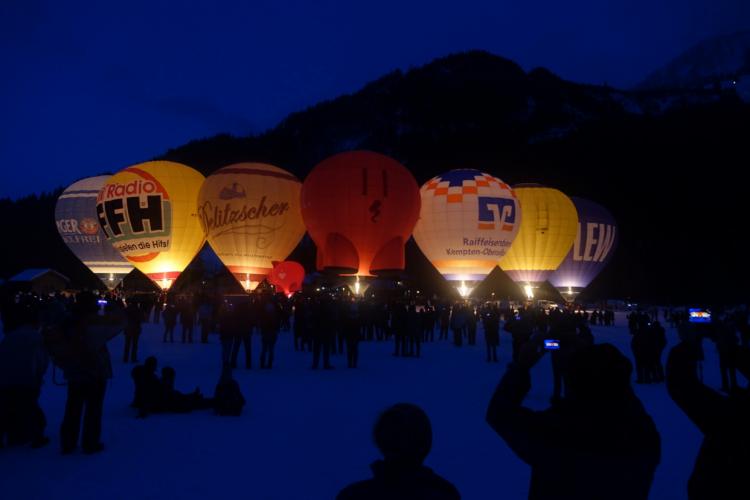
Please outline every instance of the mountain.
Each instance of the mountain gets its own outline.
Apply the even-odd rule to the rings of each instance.
[[[649,75],[637,88],[641,89],[698,89],[708,87],[732,86],[734,81],[744,76],[750,76],[750,30],[728,35],[723,35],[705,40],[695,45],[661,68]]]
[[[159,158],[183,162],[208,174],[219,167],[239,161],[262,161],[282,166],[302,178],[323,158],[346,149],[369,149],[388,154],[408,167],[420,183],[451,168],[476,168],[490,172],[509,183],[536,182],[556,187],[568,194],[594,200],[608,207],[618,221],[621,241],[611,263],[590,288],[589,297],[617,297],[675,303],[720,300],[748,300],[746,256],[740,241],[746,223],[741,205],[746,196],[737,158],[747,158],[747,125],[750,121],[750,108],[734,94],[712,89],[693,89],[626,91],[565,81],[543,68],[526,72],[512,61],[485,52],[473,51],[443,57],[418,68],[390,73],[354,92],[292,114],[268,132],[248,137],[218,136],[196,140],[168,151]],[[51,258],[64,274],[75,275],[81,266],[63,248],[53,224],[54,198],[50,196],[0,204],[6,218],[13,221],[14,243],[0,246],[0,276],[6,277],[26,267],[49,267]],[[412,241],[407,247],[407,271],[425,291],[442,289],[443,282]],[[316,250],[306,237],[292,255],[312,270]],[[517,293],[503,273],[495,272],[486,287],[501,294]],[[34,231],[33,246],[24,243]]]

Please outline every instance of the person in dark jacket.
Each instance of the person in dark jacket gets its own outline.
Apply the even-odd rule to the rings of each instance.
[[[151,356],[145,360],[144,365],[138,365],[130,372],[134,382],[134,398],[131,407],[138,409],[138,417],[145,417],[150,413],[156,411],[160,403],[159,399],[161,394],[161,382],[156,373],[158,362],[155,357]]]
[[[487,354],[487,362],[498,362],[497,349],[500,340],[499,331],[499,312],[495,306],[489,306],[485,309],[482,318]]]
[[[167,303],[162,314],[163,314],[165,327],[163,338],[163,342],[167,342],[174,343],[174,330],[176,326],[177,318],[179,312],[176,306],[172,303]]]
[[[746,499],[748,495],[746,475],[750,467],[750,395],[745,391],[734,391],[727,397],[706,386],[699,380],[697,367],[700,354],[698,347],[699,335],[687,336],[680,332],[683,341],[672,349],[667,359],[666,380],[667,390],[673,400],[705,436],[687,485],[688,498],[692,500],[715,499]],[[744,348],[737,352],[737,367],[745,377],[750,377],[750,351]]]
[[[97,305],[95,296],[88,293],[80,293],[77,298],[72,313],[72,323],[68,329],[69,341],[76,352],[75,359],[68,365],[63,367],[67,386],[67,397],[64,415],[60,431],[62,454],[70,454],[75,450],[82,429],[81,445],[84,453],[91,454],[101,452],[105,448],[100,441],[102,412],[107,381],[113,376],[110,356],[107,346],[108,341],[123,331],[124,317],[113,314],[109,323],[102,323],[97,317]]]
[[[261,338],[260,369],[272,369],[274,358],[274,352],[281,324],[281,317],[282,313],[280,305],[273,298],[267,298],[261,304],[259,323]]]
[[[14,304],[3,307],[4,336],[0,342],[0,448],[6,435],[8,445],[18,445],[30,443],[32,447],[37,448],[45,445],[50,441],[44,434],[47,421],[38,401],[49,362],[42,335],[39,330],[36,307]]]
[[[568,388],[564,399],[547,410],[535,411],[523,406],[523,401],[530,389],[530,369],[542,356],[541,340],[535,336],[522,348],[517,360],[510,364],[490,401],[486,417],[489,424],[516,454],[532,468],[528,499],[589,499],[628,500],[647,499],[655,471],[660,459],[660,437],[653,422],[634,393],[630,384],[631,363],[611,344],[593,345],[580,350],[571,358],[568,370]]]
[[[169,366],[162,368],[160,404],[156,411],[171,413],[187,413],[196,410],[213,408],[213,400],[210,398],[205,398],[201,393],[200,389],[196,388],[192,393],[183,393],[175,389],[176,372],[173,368]]]
[[[359,356],[359,345],[361,333],[360,332],[361,327],[358,304],[355,302],[346,303],[342,310],[342,328],[346,342],[347,368],[357,368]]]
[[[192,303],[188,298],[182,301],[180,309],[180,320],[182,327],[182,343],[193,343],[193,331],[195,320],[195,310]]]
[[[258,315],[258,308],[252,303],[248,301],[244,301],[236,304],[234,312],[235,317],[233,321],[235,330],[232,335],[231,358],[231,368],[237,368],[240,349],[244,345],[245,361],[245,369],[252,369],[252,331]]]
[[[142,328],[141,326],[146,316],[138,303],[134,300],[130,300],[125,310],[126,323],[124,333],[125,339],[124,346],[123,363],[131,362],[136,364],[137,360],[138,343]]]
[[[440,500],[451,500],[460,499],[460,495],[455,486],[423,465],[432,445],[432,431],[429,419],[422,409],[412,404],[400,403],[385,410],[376,421],[373,432],[375,443],[383,456],[383,460],[375,461],[371,466],[374,478],[353,483],[339,492],[336,500],[417,500],[421,499]]]

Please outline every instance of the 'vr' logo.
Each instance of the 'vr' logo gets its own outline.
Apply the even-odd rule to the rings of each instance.
[[[516,220],[516,204],[515,200],[506,198],[486,197],[479,196],[478,199],[478,205],[479,219],[478,228],[485,230],[494,230],[498,225],[502,231],[512,231]]]

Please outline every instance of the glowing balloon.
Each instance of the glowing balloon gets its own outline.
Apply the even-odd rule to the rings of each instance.
[[[268,282],[281,290],[285,295],[289,296],[293,293],[300,290],[305,276],[305,271],[302,265],[293,261],[285,261],[276,264],[268,277]]]
[[[520,201],[523,218],[519,232],[510,249],[500,261],[499,266],[517,283],[525,284],[527,295],[531,295],[530,287],[535,283],[543,282],[555,271],[568,253],[575,238],[578,220],[576,208],[570,198],[558,190],[537,185],[526,184],[513,187],[516,195]]]
[[[617,240],[617,228],[614,218],[609,211],[600,205],[591,201],[575,197],[571,198],[577,210],[579,220],[575,240],[572,248],[560,266],[549,278],[549,282],[567,299],[571,300],[583,289],[589,285],[605,266],[614,252]]]
[[[96,199],[99,192],[110,176],[106,175],[87,178],[77,181],[67,188],[58,198],[55,209],[55,220],[58,232],[70,250],[110,289],[115,288],[130,271],[134,268],[109,242],[99,226],[96,213]]]
[[[421,187],[421,212],[413,236],[420,249],[447,281],[454,282],[461,296],[465,296],[492,271],[511,246],[521,225],[520,205],[513,190],[499,179],[483,172],[471,169],[461,169],[450,171],[432,179]]]
[[[364,276],[392,270],[403,270],[405,262],[404,246],[410,235],[419,216],[420,203],[419,188],[411,173],[399,163],[385,155],[366,151],[352,151],[338,154],[328,158],[316,166],[305,179],[302,189],[302,215],[309,233],[317,247],[317,268]]]
[[[204,178],[199,172],[182,164],[165,161],[153,161],[125,168],[111,177],[99,192],[96,208],[99,224],[110,241],[119,252],[138,269],[164,289],[168,289],[201,248],[204,242],[204,235],[197,213],[197,203],[198,193]]]
[[[273,262],[284,260],[293,250],[304,234],[305,229],[300,210],[300,197],[301,183],[294,175],[278,167],[259,163],[241,163],[222,168],[207,177],[200,191],[198,205],[200,219],[210,244],[216,254],[244,287],[249,290],[253,289],[273,270]]]

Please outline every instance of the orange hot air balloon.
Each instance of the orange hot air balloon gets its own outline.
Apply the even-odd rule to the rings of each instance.
[[[293,293],[301,289],[305,274],[304,267],[299,263],[292,261],[285,261],[276,264],[271,272],[268,276],[268,281],[276,287],[282,290],[285,295],[289,296]]]
[[[351,151],[332,156],[318,164],[305,179],[301,190],[302,215],[308,231],[317,246],[317,267],[341,273],[367,276],[390,270],[403,270],[405,263],[404,246],[418,220],[421,200],[418,186],[412,174],[401,164],[384,155],[367,151]]]

